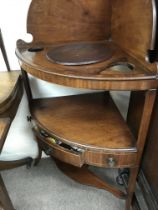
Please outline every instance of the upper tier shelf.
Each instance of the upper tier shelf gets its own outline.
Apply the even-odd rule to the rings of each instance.
[[[157,38],[157,7],[156,0],[151,0],[147,1],[141,0],[134,0],[130,1],[122,0],[113,1],[107,0],[85,0],[79,1],[73,0],[69,1],[61,0],[32,0],[29,9],[27,19],[27,32],[32,34],[33,39],[32,43],[27,44],[20,39],[17,43],[17,48],[16,53],[20,61],[22,68],[33,75],[44,80],[62,85],[80,88],[100,89],[121,90],[144,90],[152,88],[157,88],[158,84],[157,75]]]
[[[151,88],[156,88],[158,85],[158,81],[155,73],[148,70],[147,65],[143,65],[145,61],[139,62],[133,57],[126,53],[112,41],[84,42],[71,42],[65,43],[63,42],[51,44],[51,45],[39,43],[34,44],[32,43],[28,44],[20,40],[17,43],[17,48],[16,53],[20,61],[21,67],[29,73],[39,78],[44,80],[62,85],[80,88],[122,90],[134,90],[138,89],[143,90]]]

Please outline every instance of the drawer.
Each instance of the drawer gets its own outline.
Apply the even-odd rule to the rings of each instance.
[[[91,165],[92,165],[100,167],[115,168],[131,167],[135,165],[136,164],[137,154],[136,152],[126,153],[119,154],[113,153],[108,153],[92,151],[86,151],[85,154],[85,163]]]
[[[69,149],[71,148],[65,148],[63,144],[61,145],[53,144],[48,141],[39,139],[39,145],[44,152],[48,155],[52,156],[62,161],[75,166],[80,167],[84,164],[84,152],[76,152]]]
[[[60,160],[69,164],[71,164],[78,167],[82,167],[83,165],[84,164],[96,166],[100,167],[113,168],[119,168],[132,167],[136,165],[137,155],[137,154],[136,150],[132,152],[105,152],[92,149],[83,150],[78,148],[80,150],[78,151],[74,151],[74,148],[59,141],[49,136],[47,133],[43,132],[39,136],[39,133],[35,132],[37,138],[39,142],[40,147],[44,150],[47,155],[50,155]]]

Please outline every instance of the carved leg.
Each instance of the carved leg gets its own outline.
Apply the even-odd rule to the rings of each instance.
[[[0,174],[0,210],[14,210],[13,204],[12,203],[10,199],[7,191],[2,178]]]

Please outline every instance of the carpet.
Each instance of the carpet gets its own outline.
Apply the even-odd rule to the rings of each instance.
[[[51,158],[43,158],[38,166],[28,169],[27,170],[25,166],[11,170],[5,171],[1,173],[8,191],[11,199],[16,210],[123,210],[125,205],[123,200],[118,199],[108,192],[102,190],[87,186],[85,186],[75,182],[63,174],[56,166],[54,162]],[[114,172],[111,170],[92,168],[93,171],[95,171],[102,176],[103,179],[107,177],[114,177]]]

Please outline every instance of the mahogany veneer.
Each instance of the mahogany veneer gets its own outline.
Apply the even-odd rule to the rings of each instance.
[[[136,161],[136,150],[135,140],[133,136],[112,100],[108,92],[105,93],[86,94],[56,98],[40,99],[34,99],[32,103],[31,112],[33,118],[36,124],[39,126],[38,131],[41,135],[38,135],[36,129],[35,132],[38,138],[43,143],[39,143],[43,149],[44,148],[46,152],[50,149],[51,155],[63,161],[80,167],[84,164],[93,165],[103,167],[112,167],[108,162],[111,157],[115,160],[114,167],[125,167],[135,165]],[[66,144],[64,145],[60,144],[60,141]]]
[[[34,123],[34,132],[36,136],[39,147],[39,155],[36,161],[36,165],[40,159],[42,149],[47,154],[73,166],[68,168],[64,163],[58,162],[58,166],[68,175],[74,179],[86,184],[93,183],[94,186],[102,186],[117,196],[126,199],[126,210],[130,209],[132,197],[135,188],[135,184],[144,147],[156,94],[156,90],[158,86],[157,72],[157,2],[154,0],[147,1],[143,0],[135,0],[131,1],[123,0],[77,0],[43,0],[33,0],[29,9],[27,23],[27,31],[33,35],[33,40],[30,44],[18,39],[17,44],[16,54],[20,62],[23,77],[28,97],[32,120]],[[131,127],[129,127],[121,116],[110,96],[109,93],[103,93],[74,96],[70,96],[58,98],[38,99],[33,99],[27,73],[46,81],[62,85],[79,88],[85,88],[101,90],[124,90],[139,91],[144,94],[143,107],[140,118],[139,126],[136,137]],[[101,167],[109,167],[113,168],[130,167],[130,177],[126,188],[126,193],[122,192],[105,183],[104,185],[84,167],[87,165],[93,165]],[[84,175],[79,177],[77,173],[73,172],[74,166],[78,168],[78,173]],[[100,60],[100,49],[105,50]],[[88,46],[92,51],[86,51]],[[130,102],[130,111],[132,105],[133,101]],[[89,179],[83,177],[87,175]]]
[[[37,52],[30,52],[29,49],[38,49],[39,44],[24,44],[21,40],[17,42],[17,48],[16,53],[21,61],[21,67],[34,76],[47,81],[52,82],[63,85],[80,88],[100,89],[121,90],[138,90],[136,89],[145,90],[151,88],[156,88],[158,84],[155,73],[151,71],[139,62],[133,57],[132,57],[112,42],[105,41],[101,43],[108,45],[107,46],[113,55],[109,59],[99,63],[87,65],[69,66],[62,65],[51,62],[46,58],[48,52],[54,47],[62,45],[54,43],[49,46],[44,44],[40,45],[42,50]],[[123,69],[129,66],[128,70]]]
[[[90,148],[106,150],[112,150],[114,151],[120,149],[130,149],[135,146],[135,141],[133,136],[119,112],[111,98],[108,92],[104,93],[86,94],[53,98],[43,99],[34,99],[32,103],[31,112],[33,119],[39,124],[43,127],[56,138],[66,143],[72,144],[74,146],[79,146],[83,148]]]

